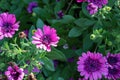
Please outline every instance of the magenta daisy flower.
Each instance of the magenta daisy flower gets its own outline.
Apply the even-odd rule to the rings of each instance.
[[[108,2],[108,0],[87,0],[87,2],[92,3],[96,5],[100,8],[102,8],[102,6],[107,4]]]
[[[1,13],[3,14],[0,14],[0,40],[4,38],[4,37],[11,38],[12,38],[15,33],[15,31],[18,31],[19,26],[19,22],[16,22],[16,18],[14,14],[5,13]]]
[[[109,67],[108,69],[108,73],[105,77],[109,79],[110,80],[118,80],[120,77],[120,68],[114,68],[116,67],[113,68]]]
[[[43,49],[48,51],[49,53],[51,50],[51,46],[55,46],[56,47],[58,42],[60,38],[57,36],[56,31],[54,28],[50,28],[50,26],[48,26],[44,25],[43,30],[43,32],[41,29],[37,29],[36,33],[35,31],[33,38],[32,36],[33,40],[32,43],[36,45],[37,48]]]
[[[19,66],[12,66],[14,67],[9,66],[7,70],[6,72],[5,70],[5,75],[7,76],[8,80],[22,80],[24,76],[24,74],[23,69],[18,67]]]
[[[108,71],[106,64],[107,61],[106,58],[103,57],[102,54],[98,53],[86,52],[88,53],[84,53],[83,52],[82,57],[79,57],[79,61],[77,62],[78,66],[77,69],[78,67],[78,71],[79,71],[81,76],[84,76],[84,79],[97,80],[102,78],[102,75],[106,75]]]
[[[108,53],[107,57],[106,60],[107,58],[107,62],[109,66],[110,67],[116,67],[120,68],[120,54],[112,54]]]

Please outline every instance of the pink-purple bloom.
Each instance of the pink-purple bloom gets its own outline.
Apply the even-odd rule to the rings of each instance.
[[[89,10],[90,15],[92,15],[96,13],[97,13],[98,9],[98,6],[92,3],[89,3],[87,7],[88,12]]]
[[[106,62],[107,62],[106,58],[101,55],[103,54],[98,53],[86,52],[88,53],[83,53],[81,57],[79,57],[79,61],[77,62],[78,66],[77,69],[78,67],[78,71],[79,71],[81,76],[84,76],[84,79],[97,80],[102,78],[102,75],[107,75],[108,70],[107,67]]]
[[[51,51],[51,46],[55,46],[56,48],[58,41],[59,43],[59,39],[61,39],[57,36],[56,31],[54,28],[50,28],[50,26],[48,26],[44,25],[43,28],[43,32],[42,30],[38,28],[34,34],[33,38],[32,36],[33,40],[32,43],[36,45],[37,48],[43,49],[49,52]]]
[[[5,74],[8,79],[9,80],[22,80],[24,76],[24,74],[23,69],[18,67],[19,66],[14,65],[16,66],[11,67],[13,66],[9,66],[7,69],[7,71],[5,71]]]
[[[108,0],[87,0],[88,3],[92,3],[99,7],[99,8],[103,8],[101,7],[105,5],[108,3]]]
[[[77,3],[85,2],[87,0],[77,0]]]
[[[19,22],[16,22],[16,16],[14,14],[10,14],[6,12],[7,13],[4,13],[0,14],[0,40],[1,40],[6,37],[7,38],[12,38],[15,33],[15,31],[18,31],[19,26]]]
[[[38,6],[38,3],[36,2],[30,2],[27,8],[28,13],[32,13],[34,8]]]

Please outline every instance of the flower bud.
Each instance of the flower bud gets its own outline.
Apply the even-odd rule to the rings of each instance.
[[[32,14],[33,17],[36,17],[36,13],[34,11]]]
[[[92,34],[91,33],[90,38],[91,40],[95,40],[96,39],[96,35]]]
[[[32,33],[33,35],[36,31],[34,28],[32,31]]]
[[[25,38],[26,36],[25,32],[20,32],[19,35],[20,38]]]
[[[37,80],[33,73],[30,73],[28,77],[28,80]]]

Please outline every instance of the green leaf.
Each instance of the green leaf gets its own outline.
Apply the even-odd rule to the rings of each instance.
[[[73,22],[75,19],[73,16],[69,15],[64,15],[62,21],[61,19],[61,23],[65,23],[64,24]]]
[[[53,48],[51,52],[49,52],[46,56],[51,59],[63,61],[66,61],[66,56],[65,58],[64,52],[63,54],[60,50]]]
[[[85,29],[85,27],[88,27],[93,25],[96,21],[87,19],[88,18],[82,18],[78,19],[74,22],[77,26],[82,27]]]
[[[41,28],[42,29],[44,25],[44,23],[39,17],[36,24],[37,28]]]
[[[58,44],[58,46],[64,45],[66,42],[66,40],[62,38],[60,38],[60,40]]]
[[[44,63],[45,68],[50,71],[55,71],[53,61],[50,59],[46,57],[44,57],[40,60]]]
[[[93,45],[93,41],[90,39],[90,35],[87,35],[83,40],[83,47],[84,51],[85,51],[89,50],[92,45]]]
[[[41,0],[44,2],[42,3],[48,4],[49,2],[49,0]]]
[[[68,35],[70,37],[77,37],[81,35],[82,33],[81,29],[76,27],[75,27],[71,29]]]
[[[30,29],[29,30],[28,38],[31,40],[32,40],[32,34],[33,36],[32,30],[34,30],[36,28],[32,25]]]
[[[84,14],[86,16],[90,18],[91,18],[91,16],[88,11],[87,9],[87,5],[89,4],[85,3],[82,3],[82,11]]]

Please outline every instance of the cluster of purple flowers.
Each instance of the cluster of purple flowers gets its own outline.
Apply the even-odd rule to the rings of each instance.
[[[108,0],[77,0],[78,3],[83,2],[88,2],[87,10],[88,10],[91,15],[95,14],[98,10],[98,8],[102,8],[102,6],[106,5],[108,2]]]
[[[86,53],[82,53],[82,55],[83,56],[79,57],[79,61],[77,62],[78,66],[77,69],[78,67],[78,72],[80,72],[80,75],[85,77],[84,78],[84,79],[97,80],[102,78],[102,75],[104,75],[104,77],[110,80],[110,79],[114,80],[118,80],[116,79],[120,78],[120,53],[116,54],[110,54],[109,52],[105,58],[101,53],[96,53],[88,52]]]

